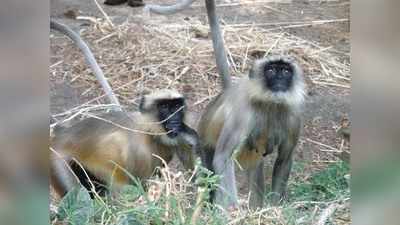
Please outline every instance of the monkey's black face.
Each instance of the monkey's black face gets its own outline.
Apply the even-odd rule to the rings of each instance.
[[[291,87],[293,79],[293,71],[292,67],[288,64],[284,62],[279,61],[277,62],[268,63],[264,68],[264,72],[265,84],[267,88],[273,92],[285,92]]]
[[[157,103],[158,110],[159,114],[159,120],[164,122],[162,124],[164,128],[168,133],[167,135],[171,138],[172,138],[176,137],[179,133],[183,131],[184,126],[183,123],[184,113],[184,109],[182,108],[184,105],[184,99],[182,98],[178,98],[176,99],[167,99],[159,100]]]

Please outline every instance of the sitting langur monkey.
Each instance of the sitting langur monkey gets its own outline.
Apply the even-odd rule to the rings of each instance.
[[[140,103],[139,111],[131,115],[122,111],[118,101],[89,48],[79,35],[66,26],[51,19],[50,27],[68,36],[82,51],[88,63],[105,91],[109,101],[115,105],[113,111],[79,121],[71,126],[56,125],[51,136],[51,145],[54,151],[51,155],[51,184],[61,197],[74,186],[80,183],[90,190],[92,182],[98,192],[104,191],[104,185],[112,184],[117,188],[129,182],[126,172],[143,179],[149,177],[157,166],[161,166],[161,161],[152,154],[158,155],[168,163],[175,152],[187,170],[193,168],[194,155],[198,140],[197,133],[184,123],[185,115],[185,98],[177,92],[172,90],[161,90],[144,96]]]
[[[82,120],[69,127],[58,127],[54,129],[51,145],[57,155],[52,158],[52,184],[58,194],[62,196],[75,185],[79,184],[77,178],[86,188],[91,188],[88,178],[95,184],[96,191],[102,192],[105,186],[111,186],[113,190],[117,190],[123,185],[131,183],[128,173],[142,180],[151,176],[157,167],[162,166],[162,161],[152,154],[156,155],[168,163],[176,153],[186,169],[193,169],[194,161],[194,150],[198,140],[197,133],[184,123],[185,111],[185,101],[183,96],[176,91],[168,90],[161,90],[144,96],[140,103],[139,111],[131,114],[119,111],[114,111],[97,116],[93,116]]]
[[[240,168],[248,170],[250,197],[249,205],[253,208],[262,207],[265,192],[263,166],[263,157],[271,153],[276,149],[279,153],[274,165],[272,181],[272,200],[275,205],[285,196],[285,191],[292,163],[292,154],[298,140],[301,124],[301,112],[304,101],[305,91],[305,86],[301,69],[292,58],[284,56],[274,56],[263,59],[256,60],[249,73],[249,78],[245,78],[239,81],[237,85],[224,84],[224,91],[208,105],[200,120],[198,131],[200,139],[203,161],[208,169],[212,170],[215,174],[222,175],[219,187],[213,195],[215,203],[228,207],[237,206],[237,190],[235,180],[234,161]]]

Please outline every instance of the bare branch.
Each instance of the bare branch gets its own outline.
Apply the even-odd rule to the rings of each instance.
[[[121,110],[120,104],[111,87],[108,82],[105,78],[104,74],[97,62],[93,54],[88,46],[81,38],[78,34],[65,25],[55,21],[51,19],[50,24],[51,29],[57,30],[65,35],[71,39],[78,47],[83,53],[87,62],[92,69],[97,79],[100,83],[111,103],[116,105],[116,108]]]
[[[153,12],[159,14],[167,15],[174,14],[183,10],[189,7],[195,0],[180,0],[180,1],[173,5],[164,6],[160,5],[148,4],[144,7],[144,11],[147,12]]]

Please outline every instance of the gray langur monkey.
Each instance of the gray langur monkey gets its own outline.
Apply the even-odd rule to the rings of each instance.
[[[263,165],[263,157],[271,153],[275,150],[279,152],[274,165],[272,181],[272,203],[279,203],[285,196],[285,192],[289,175],[291,169],[293,152],[298,140],[301,127],[301,113],[305,96],[305,84],[302,71],[298,64],[290,56],[273,56],[256,60],[249,73],[249,77],[241,79],[236,85],[225,84],[222,93],[212,100],[206,108],[199,122],[198,130],[202,160],[206,167],[222,177],[218,189],[211,195],[214,202],[225,207],[237,206],[237,191],[234,167],[235,161],[240,168],[247,171],[249,179],[250,201],[250,208],[262,207],[265,191]]]
[[[198,139],[197,133],[185,124],[185,98],[176,91],[164,89],[145,95],[141,100],[138,112],[130,113],[115,111],[108,112],[87,118],[75,123],[68,127],[56,126],[54,130],[50,144],[53,150],[51,154],[51,183],[58,196],[64,196],[67,192],[80,183],[92,192],[93,185],[96,192],[102,194],[109,190],[118,191],[123,185],[133,183],[128,174],[138,178],[142,181],[148,178],[154,173],[156,168],[163,166],[161,159],[168,163],[172,158],[176,154],[186,170],[194,169],[194,161],[197,153]]]
[[[158,90],[150,94],[144,95],[140,102],[139,111],[134,113],[123,112],[119,103],[89,48],[79,35],[66,26],[51,19],[50,24],[51,29],[59,31],[72,39],[77,46],[81,49],[85,57],[104,89],[109,99],[116,107],[111,111],[106,112],[98,116],[93,116],[66,126],[56,124],[51,135],[51,146],[53,150],[50,155],[51,169],[51,183],[58,195],[63,196],[72,188],[80,183],[90,191],[93,183],[96,191],[103,193],[112,184],[117,190],[122,186],[131,182],[126,172],[143,180],[151,175],[156,167],[161,166],[161,160],[152,156],[155,154],[168,163],[175,153],[186,169],[193,169],[194,158],[198,147],[198,137],[196,131],[187,126],[185,121],[186,109],[185,98],[180,93],[173,90]]]

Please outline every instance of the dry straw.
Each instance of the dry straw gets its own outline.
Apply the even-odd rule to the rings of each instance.
[[[124,106],[137,102],[139,95],[145,90],[153,90],[157,88],[175,88],[186,94],[190,104],[196,104],[196,109],[202,108],[220,89],[208,27],[199,21],[184,21],[184,24],[164,24],[147,22],[140,25],[128,22],[111,27],[106,20],[96,19],[90,21],[96,21],[82,31],[81,35],[87,41],[109,81]],[[231,71],[235,82],[238,78],[246,75],[254,58],[261,57],[272,54],[290,54],[296,57],[305,70],[306,78],[309,85],[328,86],[348,89],[350,85],[350,64],[348,54],[337,51],[330,46],[322,46],[288,33],[283,30],[270,31],[266,28],[254,25],[240,26],[231,26],[227,25],[222,27]],[[50,69],[56,79],[68,79],[81,88],[86,96],[98,96],[95,98],[86,97],[83,105],[105,103],[104,96],[95,78],[85,62],[80,52],[69,42],[56,42],[57,37],[53,37],[57,49],[56,53],[63,61],[56,61]]]

